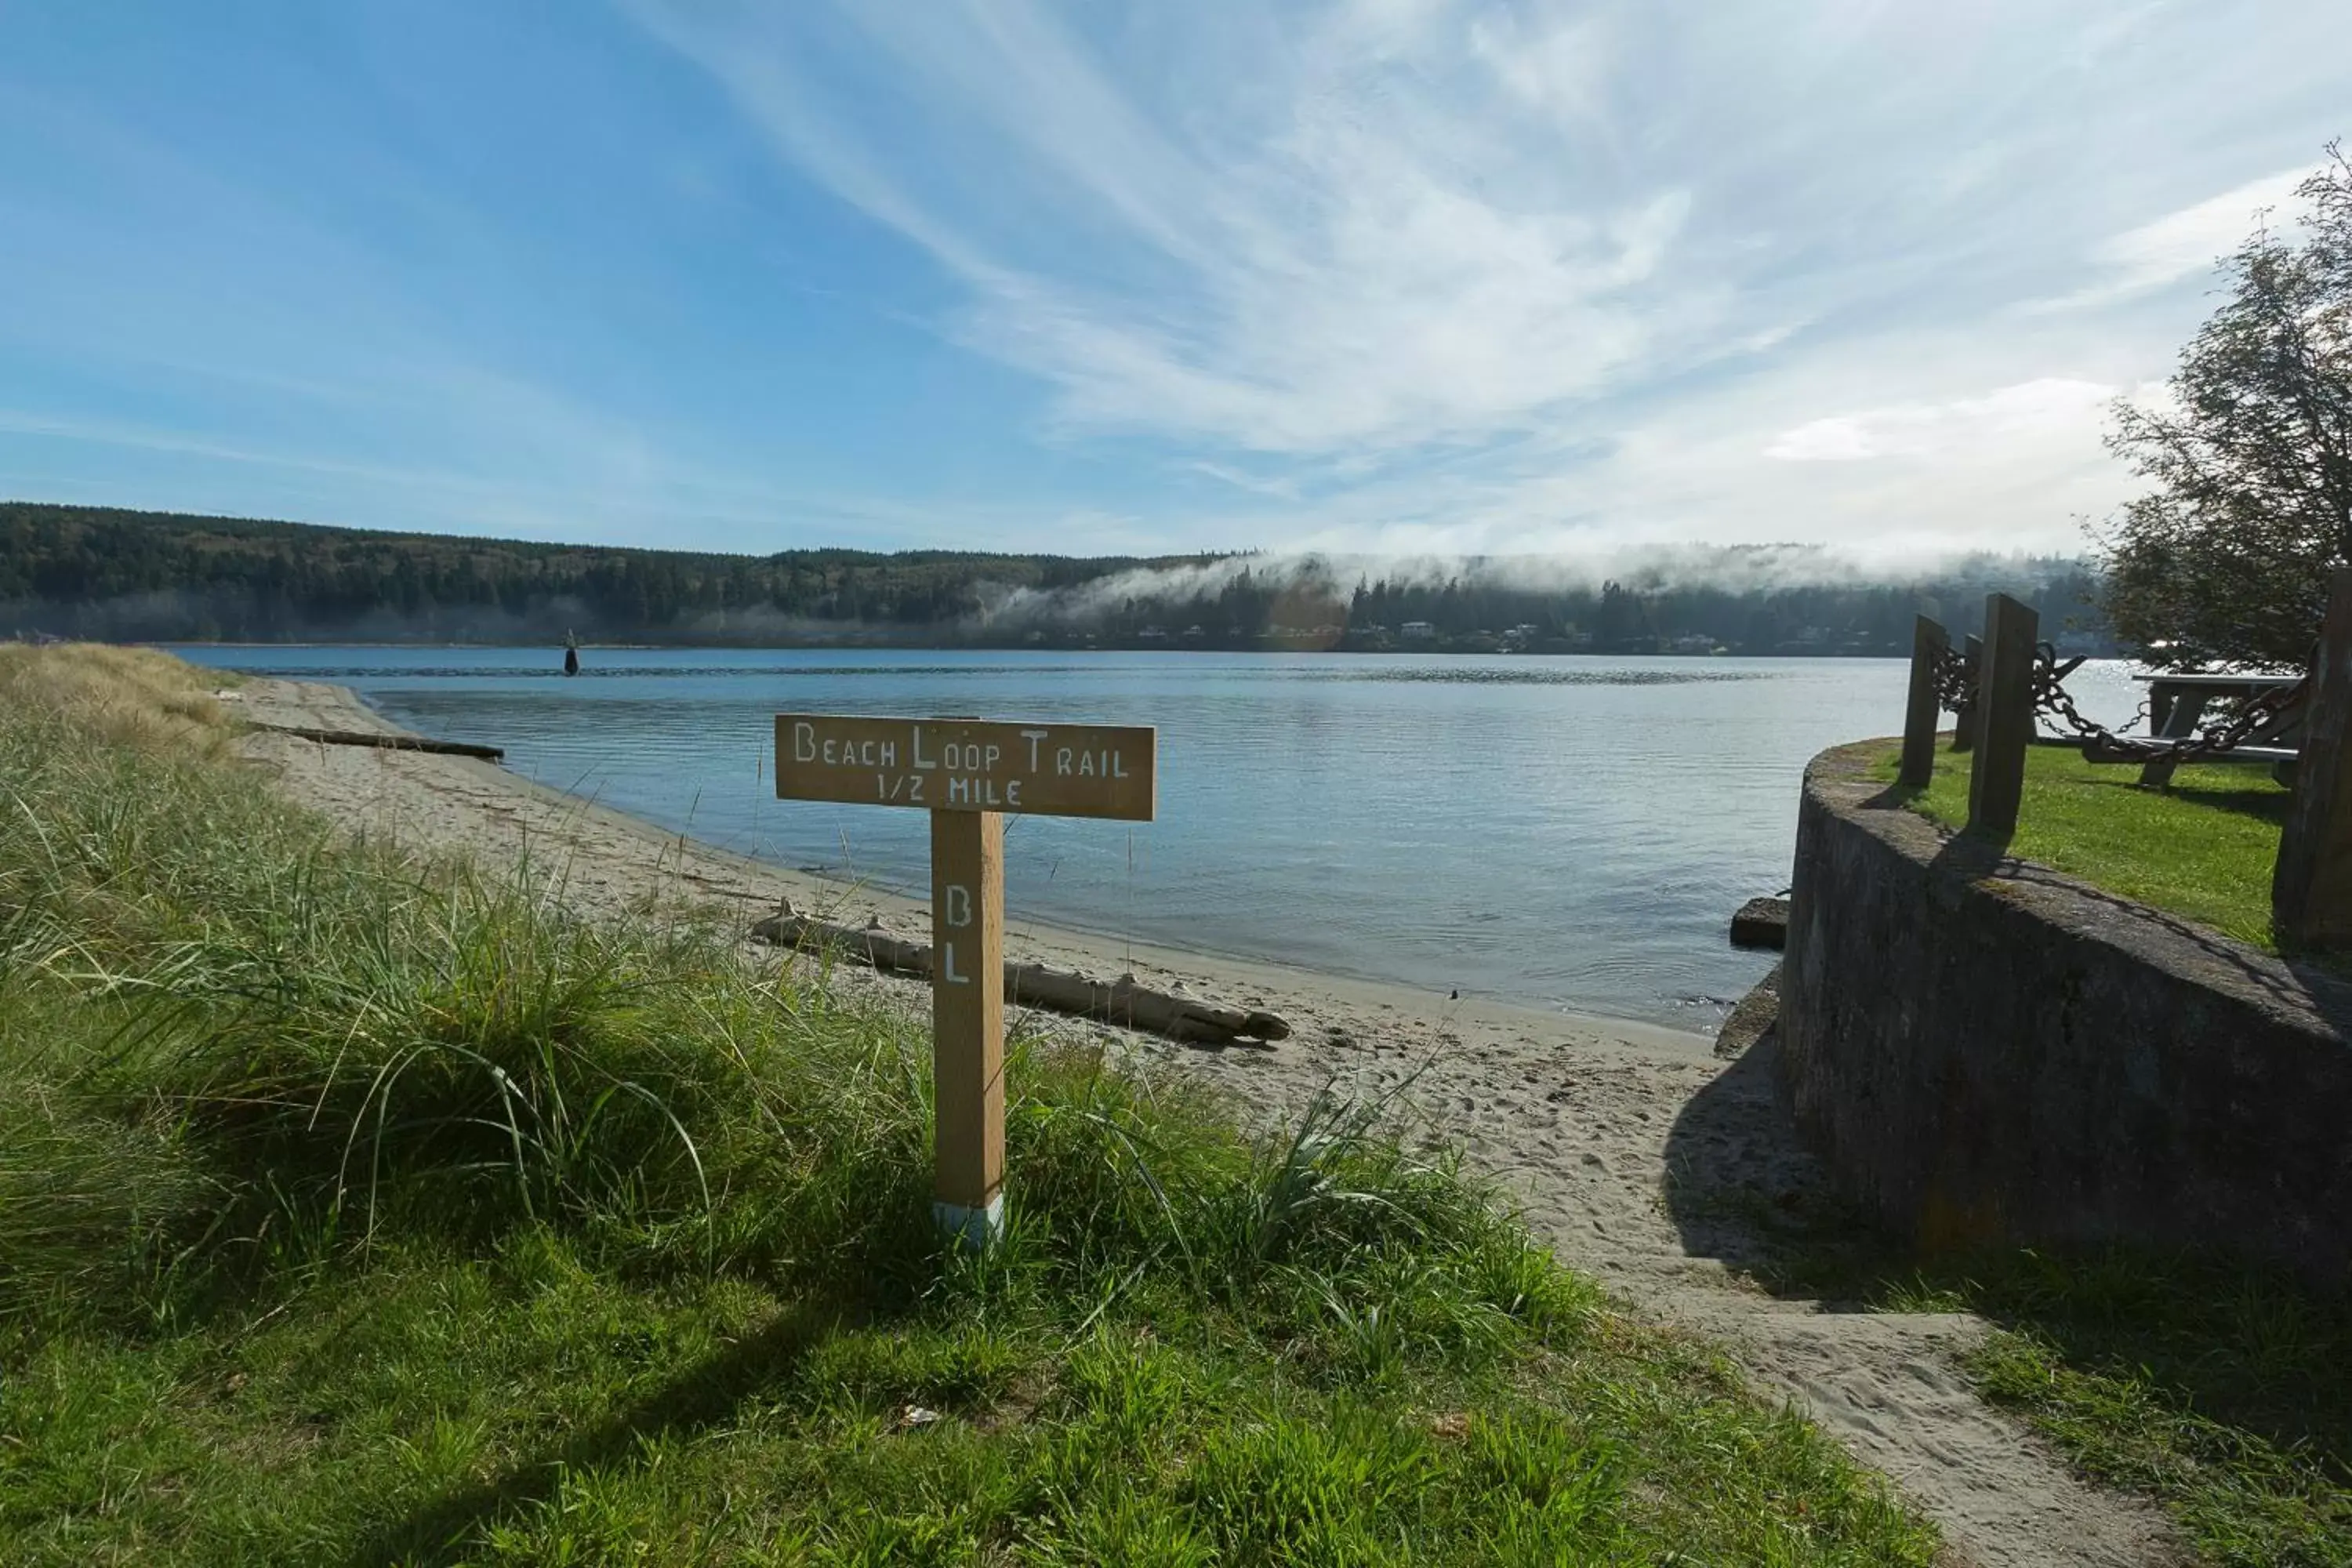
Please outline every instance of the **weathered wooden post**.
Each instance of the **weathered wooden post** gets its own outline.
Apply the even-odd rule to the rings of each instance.
[[[1156,731],[1151,729],[782,713],[776,717],[776,794],[782,798],[908,806],[931,811],[934,1029],[934,1215],[941,1227],[969,1246],[984,1246],[1002,1231],[1004,1147],[1003,900],[1003,815],[1056,815],[1148,821],[1155,816]]]
[[[1979,636],[1969,635],[1963,641],[1963,658],[1972,676],[1963,689],[1963,694],[1956,714],[1955,733],[1951,750],[1956,752],[1970,752],[1975,748],[1980,728],[1981,709],[1978,693],[1983,665],[1983,641]]]
[[[2352,569],[2340,570],[2334,578],[2305,706],[2305,727],[2291,799],[2273,877],[2273,934],[2284,943],[2308,949],[2341,951],[2352,945],[2352,757],[2346,754],[2352,739]]]
[[[1969,827],[2004,836],[2016,828],[2026,757],[2035,729],[2032,679],[2038,632],[2037,612],[2006,595],[1993,594],[1987,598],[1986,625],[1978,686],[1979,732],[1971,763]]]
[[[1936,680],[1936,668],[1949,647],[1948,633],[1939,624],[1922,614],[1916,620],[1900,770],[1897,782],[1902,785],[1925,788],[1932,780],[1935,742],[1939,726],[1940,704]]]
[[[1003,816],[993,811],[935,810],[930,813],[934,1015],[934,1215],[940,1226],[970,1242],[984,1243],[1000,1231],[1003,1224]]]

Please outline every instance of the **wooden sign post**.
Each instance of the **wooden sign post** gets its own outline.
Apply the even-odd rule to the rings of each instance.
[[[1003,821],[1004,814],[1069,816],[1149,822],[1155,807],[1156,732],[1152,728],[787,714],[776,716],[776,794],[781,798],[894,805],[930,810],[934,995],[935,1218],[969,1246],[985,1246],[1003,1226]]]

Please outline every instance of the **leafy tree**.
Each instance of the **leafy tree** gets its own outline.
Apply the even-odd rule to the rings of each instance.
[[[2310,657],[2333,571],[2352,562],[2352,166],[2339,144],[2329,144],[2326,162],[2295,193],[2308,206],[2299,234],[2263,224],[2223,266],[2227,297],[2188,345],[2162,406],[2117,402],[2109,445],[2156,488],[2125,507],[2107,532],[2105,607],[2116,631],[2156,665],[2177,667],[2214,661],[2299,667]]]

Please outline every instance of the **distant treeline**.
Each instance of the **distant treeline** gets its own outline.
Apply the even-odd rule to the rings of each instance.
[[[0,501],[0,637],[11,631],[121,640],[287,641],[347,638],[418,642],[558,640],[575,631],[583,640],[761,645],[948,628],[982,613],[987,598],[1019,590],[1052,592],[1131,569],[1200,564],[1212,557],[1089,559],[924,551],[887,553],[824,548],[752,556],[372,531],[299,523]]]
[[[1979,557],[1910,581],[1722,584],[1647,580],[1638,575],[1590,587],[1532,589],[1469,578],[1400,586],[1378,580],[1359,586],[1348,604],[1347,639],[1350,646],[1408,647],[1433,640],[1453,647],[1521,647],[1529,651],[1729,652],[1763,655],[1909,654],[1916,616],[1929,613],[1958,637],[1979,633],[1986,594],[2006,592],[2036,608],[2044,636],[2078,653],[2116,652],[2095,603],[2098,579],[2082,562],[2063,558]]]
[[[563,545],[19,502],[0,502],[0,635],[166,641],[562,642],[780,646],[849,643],[904,646],[1307,648],[1637,652],[1888,653],[1908,650],[1912,616],[1925,607],[1960,634],[1975,630],[1984,593],[2000,588],[2035,604],[2046,626],[2082,651],[2105,651],[2105,637],[2088,604],[2095,581],[2078,561],[1986,557],[1911,582],[1815,581],[1790,568],[1790,552],[1713,551],[1681,564],[1597,584],[1560,580],[1558,565],[1480,560],[1401,575],[1344,571],[1328,560],[1223,555],[1089,558],[971,552],[801,550],[760,556]]]

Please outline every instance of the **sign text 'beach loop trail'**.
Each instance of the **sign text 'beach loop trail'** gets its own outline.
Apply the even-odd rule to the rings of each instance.
[[[973,1245],[984,1245],[1003,1226],[1003,816],[1045,815],[1150,821],[1155,807],[1156,732],[1152,728],[782,713],[776,717],[776,793],[780,798],[923,808],[931,812],[936,1215],[942,1226]]]

